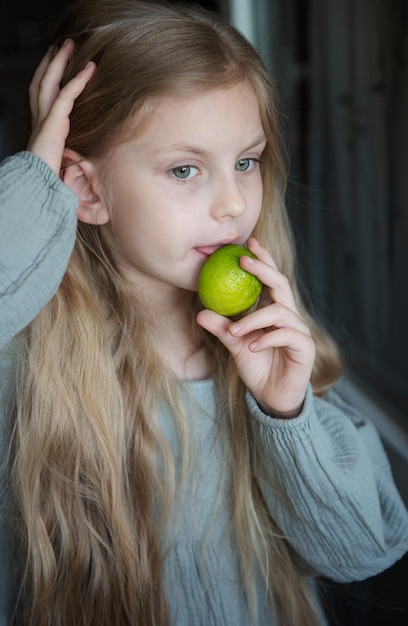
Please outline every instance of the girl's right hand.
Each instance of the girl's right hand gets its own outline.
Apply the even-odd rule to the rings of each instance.
[[[34,75],[29,88],[29,98],[32,120],[32,130],[27,149],[45,161],[59,177],[63,153],[70,126],[69,116],[74,105],[75,100],[83,91],[94,73],[96,67],[95,63],[91,62],[61,89],[60,84],[75,45],[72,40],[66,40],[60,48],[51,47],[43,58]]]

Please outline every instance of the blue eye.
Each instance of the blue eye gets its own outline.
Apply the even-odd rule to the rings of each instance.
[[[196,175],[197,173],[197,168],[193,166],[185,165],[186,166],[181,166],[174,168],[173,168],[169,171],[178,179],[183,180],[188,179]]]
[[[244,172],[252,168],[254,164],[254,159],[247,158],[243,158],[238,160],[235,165],[235,169],[238,171]]]

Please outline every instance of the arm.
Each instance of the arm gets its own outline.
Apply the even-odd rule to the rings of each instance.
[[[30,322],[56,291],[69,259],[75,241],[77,196],[60,181],[59,176],[65,143],[69,130],[69,116],[76,99],[84,89],[95,69],[95,63],[90,63],[61,89],[60,83],[74,46],[73,41],[67,40],[60,49],[50,48],[35,73],[29,89],[32,118],[32,134],[29,141],[28,150],[5,160],[0,167],[0,347]]]
[[[344,402],[342,407],[333,392],[330,403],[314,397],[309,386],[304,407],[300,416],[291,420],[275,419],[263,414],[252,396],[248,393],[248,402],[255,421],[259,459],[256,470],[265,500],[272,515],[296,552],[312,566],[316,572],[339,582],[348,582],[365,579],[387,569],[408,550],[408,514],[393,481],[388,461],[374,427]]]
[[[408,550],[408,515],[393,482],[387,460],[375,431],[368,422],[349,408],[336,406],[313,397],[309,382],[316,350],[310,332],[298,311],[289,281],[279,270],[270,254],[255,240],[250,238],[247,245],[257,258],[241,257],[241,267],[258,277],[265,287],[257,309],[235,322],[205,309],[197,315],[197,322],[220,339],[234,358],[238,373],[248,390],[248,403],[254,419],[255,439],[254,459],[256,476],[271,514],[289,542],[300,556],[317,572],[339,582],[363,579],[387,568]]]
[[[75,241],[77,196],[63,184],[53,171],[41,160],[30,152],[23,152],[5,160],[0,167],[0,347],[32,320],[39,311],[55,293],[65,270]]]

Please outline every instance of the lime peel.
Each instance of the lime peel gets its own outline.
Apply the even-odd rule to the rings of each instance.
[[[243,313],[252,307],[260,296],[263,287],[261,281],[252,274],[242,269],[239,264],[240,258],[245,255],[253,258],[257,257],[243,246],[228,244],[216,250],[205,263],[200,273],[198,285],[198,293],[201,301],[205,308],[212,310],[224,316],[232,317]]]

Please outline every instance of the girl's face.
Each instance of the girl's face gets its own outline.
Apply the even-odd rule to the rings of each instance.
[[[262,202],[262,183],[259,164],[266,143],[255,92],[246,84],[240,83],[233,87],[208,91],[202,94],[189,97],[167,97],[160,99],[147,125],[139,135],[115,148],[110,162],[109,191],[111,214],[110,222],[102,227],[104,237],[108,240],[120,272],[126,279],[142,288],[146,293],[171,289],[197,290],[198,276],[204,262],[215,249],[226,243],[244,244],[252,232],[260,214]]]

